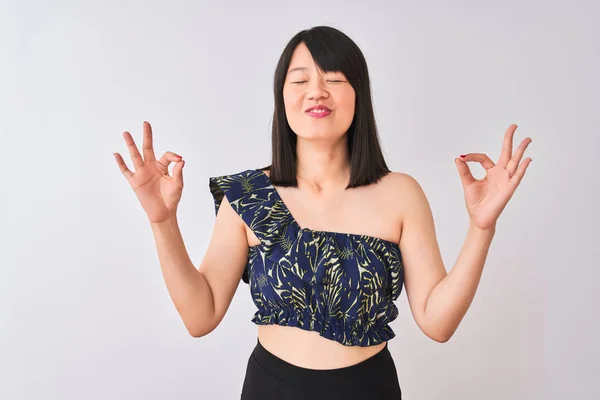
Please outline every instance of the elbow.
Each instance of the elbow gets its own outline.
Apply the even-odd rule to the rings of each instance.
[[[186,325],[186,328],[190,336],[191,336],[194,338],[199,338],[204,336],[208,334],[209,332],[205,331],[207,330],[200,329]]]
[[[212,332],[216,328],[220,321],[213,313],[207,312],[203,312],[194,307],[176,307],[180,317],[180,319],[190,336],[197,338],[205,336]]]
[[[444,343],[448,342],[451,337],[451,335],[446,335],[448,336],[440,336],[433,338],[432,339],[439,343]]]
[[[440,324],[436,324],[424,323],[420,325],[422,331],[426,336],[435,341],[439,343],[444,343],[448,342],[455,332],[456,328],[445,327]]]
[[[207,335],[208,334],[207,332],[195,331],[188,330],[189,334],[194,338],[199,338]]]
[[[439,343],[444,343],[448,342],[453,335],[453,332],[449,333],[443,332],[425,332],[428,337],[433,340]]]
[[[210,322],[205,321],[202,323],[197,323],[199,322],[193,323],[185,324],[187,330],[190,335],[195,338],[199,338],[207,335],[212,332],[216,328],[218,324],[214,324],[211,320]]]
[[[195,338],[199,338],[207,335],[213,331],[215,329],[205,329],[207,328],[201,329],[195,329],[187,328],[188,333],[193,337]]]
[[[426,336],[427,336],[434,341],[440,343],[446,343],[450,338],[450,336],[435,335],[431,334],[426,334]]]

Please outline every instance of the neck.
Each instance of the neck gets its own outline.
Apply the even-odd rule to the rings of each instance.
[[[346,136],[342,139],[335,142],[323,140],[304,140],[298,137],[297,146],[297,171],[298,185],[302,184],[308,186],[313,190],[318,193],[332,189],[336,190],[341,186],[344,188],[348,184],[350,176],[350,165],[347,147]]]

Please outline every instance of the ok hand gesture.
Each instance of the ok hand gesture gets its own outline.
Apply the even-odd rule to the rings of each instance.
[[[527,168],[532,160],[528,157],[521,163],[522,157],[528,145],[532,142],[531,138],[523,139],[513,155],[513,138],[517,125],[512,124],[505,133],[501,155],[496,165],[487,155],[480,153],[473,153],[467,154],[455,160],[463,185],[466,205],[472,223],[483,230],[494,226],[499,216],[514,193],[525,173]],[[475,180],[466,162],[479,162],[486,171],[486,175],[483,179]]]
[[[132,188],[151,222],[160,222],[176,214],[177,207],[182,195],[183,185],[182,169],[185,163],[179,155],[168,151],[157,161],[154,153],[152,141],[152,128],[148,122],[143,122],[143,159],[130,133],[126,131],[123,136],[127,145],[135,168],[135,172],[130,171],[119,153],[113,153],[120,169]],[[176,163],[172,170],[173,176],[169,175],[168,167],[172,161]]]

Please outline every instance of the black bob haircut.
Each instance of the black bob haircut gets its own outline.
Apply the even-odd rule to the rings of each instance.
[[[272,184],[284,187],[297,187],[296,164],[296,147],[297,137],[289,125],[286,117],[283,96],[283,87],[293,52],[300,43],[305,43],[317,66],[325,72],[342,72],[356,93],[355,116],[346,134],[351,167],[350,181],[346,189],[373,184],[390,172],[384,159],[379,141],[371,97],[370,83],[366,61],[359,47],[344,33],[334,28],[326,26],[318,26],[299,32],[289,42],[283,51],[277,65],[274,76],[274,110],[272,128],[272,164],[261,169],[270,171],[269,176]]]

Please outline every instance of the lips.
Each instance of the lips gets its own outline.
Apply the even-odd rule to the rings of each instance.
[[[315,112],[324,111],[331,112],[331,110],[327,107],[323,105],[315,105],[317,106],[313,106],[305,110],[305,112],[309,113],[310,112],[317,111]]]
[[[326,117],[331,114],[332,111],[327,107],[322,105],[318,105],[309,108],[306,110],[306,114],[311,117],[314,118],[322,118]]]

